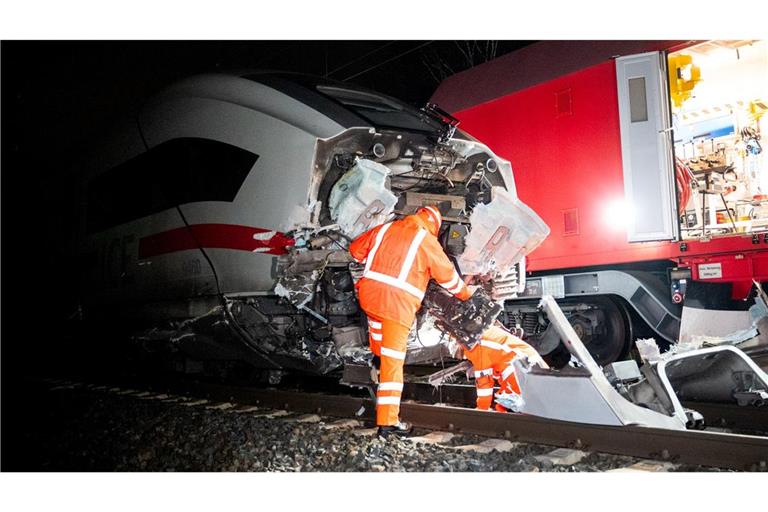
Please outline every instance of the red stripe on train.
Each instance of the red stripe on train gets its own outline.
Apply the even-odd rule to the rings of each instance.
[[[287,254],[286,247],[295,244],[294,240],[283,233],[255,227],[224,224],[196,224],[167,231],[141,238],[139,242],[139,259],[144,259],[160,255],[186,250],[205,248],[218,248],[256,252],[274,255]]]

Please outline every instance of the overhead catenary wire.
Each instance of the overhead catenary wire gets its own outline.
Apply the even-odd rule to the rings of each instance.
[[[357,62],[376,53],[381,50],[390,46],[399,41],[391,41],[370,51],[332,70],[326,73],[325,77],[328,77],[343,69],[344,69]]]
[[[421,44],[383,61],[376,64],[368,68],[353,75],[346,77],[344,81],[350,80],[364,74],[385,64],[402,57],[435,42],[431,40]]]

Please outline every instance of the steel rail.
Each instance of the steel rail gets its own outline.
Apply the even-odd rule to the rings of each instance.
[[[542,444],[689,464],[750,471],[765,469],[768,464],[768,437],[695,431],[680,431],[632,426],[603,426],[554,420],[525,415],[500,413],[450,406],[441,406],[404,402],[401,406],[401,417],[418,427],[506,438],[513,441]],[[160,387],[179,393],[205,396],[210,399],[289,410],[294,412],[313,413],[342,417],[356,417],[369,420],[373,418],[374,403],[368,398],[246,387],[196,382],[166,384]]]
[[[768,432],[768,406],[757,407],[751,406],[739,406],[735,404],[686,401],[682,404],[688,408],[695,410],[703,415],[707,426],[728,428],[761,432]],[[476,400],[476,391],[474,385],[460,384],[446,384],[439,387],[434,387],[428,384],[409,382],[403,390],[403,397],[421,402],[439,402],[452,405],[474,408]]]

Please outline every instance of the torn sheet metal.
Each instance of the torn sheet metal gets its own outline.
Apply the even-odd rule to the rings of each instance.
[[[512,194],[500,187],[493,187],[493,200],[487,204],[477,204],[470,216],[471,231],[466,238],[466,250],[457,260],[463,275],[506,275],[512,272],[513,266],[542,243],[549,234],[549,228],[537,214]]]
[[[684,342],[690,341],[694,336],[714,338],[726,337],[735,333],[748,331],[752,326],[753,320],[749,310],[742,311],[722,310],[702,309],[684,306],[682,310],[679,341]]]
[[[407,344],[407,350],[405,364],[409,364],[432,363],[451,359],[451,354],[448,345],[448,336],[435,326],[435,319],[429,315],[425,315],[417,322],[417,328],[412,328],[409,337]]]
[[[332,338],[335,345],[336,351],[343,360],[345,364],[352,364],[369,365],[373,357],[373,354],[368,347],[367,335],[361,327],[354,325],[353,326],[335,327],[332,330]]]
[[[308,306],[314,297],[314,289],[320,274],[319,270],[307,274],[287,275],[282,276],[276,285],[274,291],[277,296],[285,298],[296,306],[297,309],[305,311],[323,323],[327,324],[328,320],[323,316],[316,312]]]
[[[655,339],[651,338],[645,339],[637,339],[635,343],[642,361],[649,363],[655,363],[661,360],[661,353]]]
[[[541,305],[569,351],[579,364],[579,368],[562,371],[529,366],[524,358],[517,358],[513,362],[520,387],[525,400],[520,412],[549,418],[586,423],[609,425],[634,425],[681,430],[686,428],[686,421],[678,417],[664,414],[638,406],[623,397],[609,382],[551,296],[544,296],[541,301]]]
[[[677,415],[682,408],[679,402],[684,400],[723,403],[734,402],[740,405],[762,405],[768,401],[768,376],[744,352],[733,346],[718,346],[683,352],[662,359],[657,365],[656,370],[663,383],[673,389],[672,397]]]
[[[454,378],[460,374],[470,372],[473,368],[471,362],[465,359],[464,361],[441,370],[429,375],[427,382],[434,387],[438,387],[444,384],[451,382]]]
[[[328,202],[331,217],[333,221],[337,222],[343,232],[349,237],[353,239],[369,229],[385,222],[391,214],[398,199],[387,187],[386,180],[391,171],[382,164],[369,160],[357,158],[352,168],[344,174],[332,188]]]
[[[515,360],[516,373],[525,400],[521,412],[557,419],[611,425],[636,425],[683,430],[686,426],[699,427],[706,421],[698,412],[683,408],[681,401],[735,402],[741,405],[760,405],[768,401],[768,376],[741,350],[732,346],[697,348],[684,344],[667,353],[659,354],[654,339],[640,340],[638,346],[646,363],[636,372],[631,368],[609,368],[605,372],[596,364],[551,296],[542,297],[541,305],[572,357],[577,363],[577,368],[566,367],[565,371],[546,370]],[[611,383],[606,374],[614,376]]]
[[[343,363],[327,328],[318,328],[304,318],[295,318],[292,306],[278,304],[275,298],[259,297],[246,300],[226,300],[224,304],[215,307],[205,314],[183,322],[175,329],[167,332],[170,347],[198,360],[245,361],[260,369],[291,369],[321,374],[325,374],[341,367]]]
[[[681,352],[687,345],[693,348],[727,345],[732,345],[738,348],[751,358],[764,370],[768,369],[768,306],[765,301],[765,296],[759,283],[755,283],[758,293],[754,300],[754,304],[746,311],[713,310],[684,307],[681,323],[680,340],[677,352]]]
[[[754,304],[747,310],[714,309],[708,305],[699,304],[700,301],[694,299],[693,303],[700,307],[683,306],[679,341],[686,342],[696,339],[710,345],[721,344],[736,344],[756,336],[757,324],[763,319],[768,319],[768,306],[765,301],[765,295],[759,283],[755,282],[758,293],[754,299]]]
[[[178,350],[191,357],[201,360],[219,359],[224,360],[244,360],[259,367],[269,369],[278,369],[281,365],[273,359],[265,348],[269,344],[259,345],[243,343],[243,338],[232,320],[232,313],[229,305],[219,305],[202,315],[185,321],[178,325],[176,329],[169,333],[169,343],[174,350]]]

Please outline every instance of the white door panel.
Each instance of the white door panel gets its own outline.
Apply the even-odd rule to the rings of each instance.
[[[616,64],[625,198],[633,215],[628,227],[628,241],[634,242],[677,239],[678,233],[670,129],[667,95],[666,68],[663,54],[658,51],[618,58]]]

